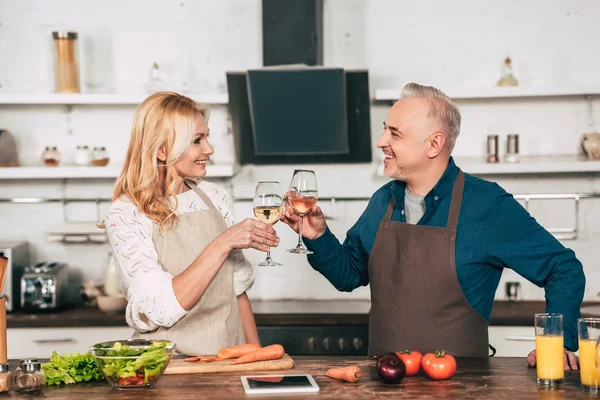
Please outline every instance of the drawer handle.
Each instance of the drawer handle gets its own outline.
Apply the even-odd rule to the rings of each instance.
[[[33,342],[42,344],[43,343],[57,343],[70,342],[74,342],[75,340],[74,338],[64,337],[57,337],[53,338],[33,338],[31,339]]]
[[[535,337],[533,336],[520,336],[517,335],[513,336],[506,336],[505,339],[511,341],[535,341]]]

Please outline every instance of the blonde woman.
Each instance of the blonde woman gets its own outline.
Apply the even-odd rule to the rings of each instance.
[[[206,174],[206,163],[214,151],[209,142],[209,109],[189,98],[172,92],[161,92],[151,96],[142,103],[135,114],[128,151],[123,169],[116,182],[113,199],[105,221],[105,227],[119,265],[121,287],[128,300],[126,315],[127,324],[136,330],[134,337],[172,340],[176,343],[178,353],[187,355],[214,354],[223,347],[245,343],[259,343],[254,317],[246,292],[254,283],[254,270],[241,251],[245,247],[267,252],[269,246],[277,246],[279,239],[271,226],[252,219],[235,224],[232,201],[225,189],[201,179],[198,184],[186,178],[203,178]]]

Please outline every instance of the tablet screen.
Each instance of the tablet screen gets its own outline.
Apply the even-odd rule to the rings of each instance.
[[[306,376],[302,375],[298,376],[287,376],[265,377],[247,377],[248,382],[250,389],[268,388],[291,387],[308,388],[313,386]]]

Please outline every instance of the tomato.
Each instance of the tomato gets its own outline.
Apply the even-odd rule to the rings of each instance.
[[[413,376],[418,374],[420,370],[423,356],[419,351],[412,351],[406,350],[401,352],[396,352],[396,355],[402,359],[405,364],[406,368],[406,376]]]
[[[422,368],[427,375],[433,379],[438,380],[448,379],[455,374],[457,365],[454,357],[453,356],[442,351],[437,351],[434,353],[429,353],[424,356],[422,362]]]

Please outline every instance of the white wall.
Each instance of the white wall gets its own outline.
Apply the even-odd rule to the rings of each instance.
[[[492,86],[498,80],[502,61],[508,54],[513,58],[516,75],[522,85],[546,84],[551,85],[599,83],[600,58],[595,38],[599,36],[600,3],[590,0],[481,2],[476,0],[442,1],[325,0],[325,64],[369,69],[371,89],[398,87],[408,81],[438,85],[441,89],[459,86]],[[79,31],[83,91],[133,93],[143,92],[152,61],[160,64],[166,83],[165,88],[178,91],[212,93],[225,91],[225,71],[257,67],[262,64],[260,0],[145,1],[141,0],[90,2],[70,0],[41,1],[6,0],[0,1],[0,93],[50,92],[53,88],[52,29],[67,29]],[[588,103],[580,96],[560,98],[472,101],[459,101],[464,123],[455,152],[456,156],[483,156],[486,134],[520,133],[522,154],[578,154],[581,133],[596,130],[600,115],[598,100]],[[76,145],[107,146],[113,164],[120,164],[124,158],[134,106],[0,106],[0,126],[16,134],[22,163],[36,164],[45,145],[59,146],[68,162]],[[108,249],[105,245],[67,245],[47,243],[43,234],[64,218],[62,204],[24,205],[0,203],[0,240],[25,239],[32,243],[34,260],[50,259],[68,261],[73,272],[85,279],[102,277]],[[286,268],[259,270],[257,283],[250,295],[254,298],[368,298],[368,290],[362,289],[350,294],[338,293],[299,256],[288,255],[282,250],[293,245],[295,237],[285,226],[277,226],[283,244],[272,255],[286,263]],[[376,177],[374,165],[322,166],[317,169],[322,197],[367,197],[386,180]],[[0,183],[0,197],[61,195],[64,191],[74,196],[110,197],[111,181],[56,181]],[[586,200],[582,204],[580,240],[567,242],[584,262],[588,279],[587,298],[593,298],[600,289],[600,273],[595,256],[598,239],[598,200]],[[513,193],[591,192],[598,189],[598,175],[572,175],[568,176],[512,178],[491,176]],[[256,182],[266,176],[287,185],[293,165],[274,167],[247,167],[231,182],[235,197],[249,198]],[[215,162],[232,161],[231,136],[227,134],[226,107],[216,105],[210,125],[216,146]],[[547,227],[568,223],[573,214],[564,211],[565,203],[532,204],[532,211]],[[332,226],[341,239],[364,207],[365,202],[338,203]],[[70,218],[94,220],[96,216],[94,205],[66,206]],[[375,143],[389,106],[372,106],[372,138]],[[527,283],[522,290],[526,298],[542,298],[544,292]],[[239,203],[236,207],[239,216],[250,216],[249,203]],[[248,258],[257,262],[263,255],[248,251]],[[502,281],[514,278],[508,271]]]

